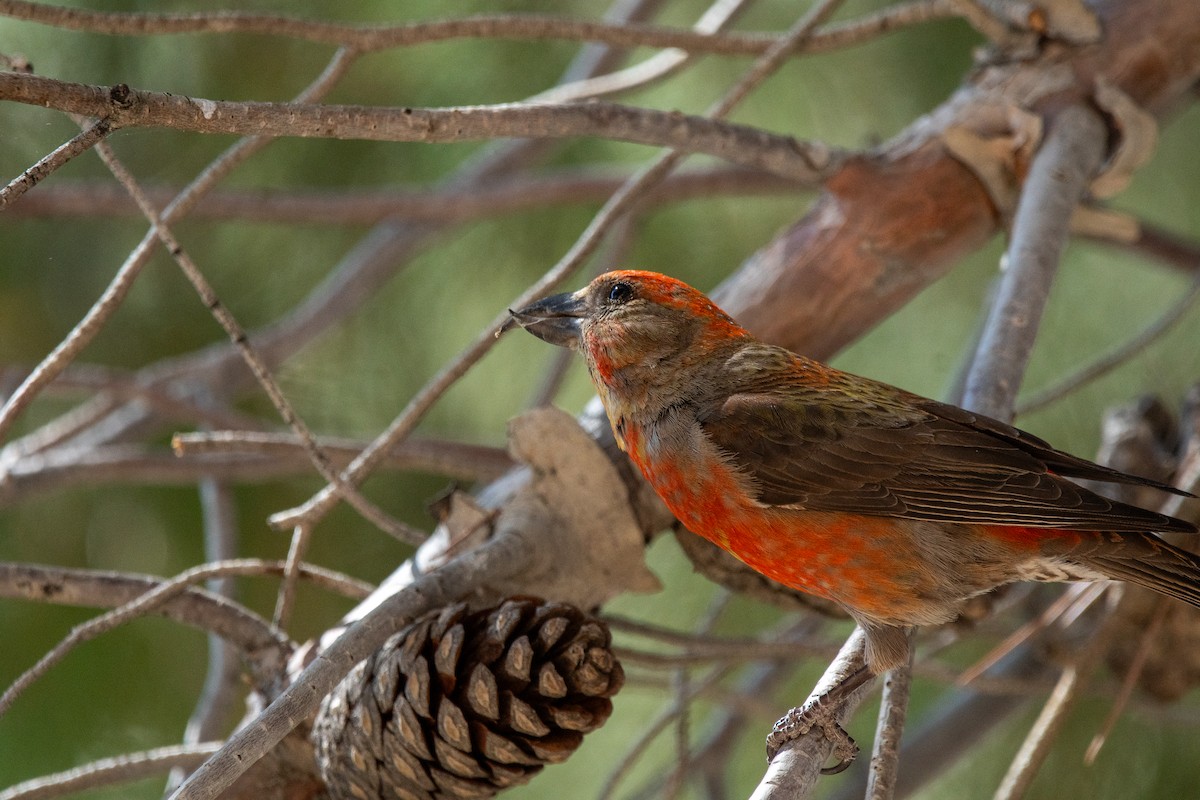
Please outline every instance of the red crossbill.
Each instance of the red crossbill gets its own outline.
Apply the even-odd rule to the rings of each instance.
[[[619,271],[602,275],[575,293],[553,296],[512,313],[512,321],[547,342],[581,351],[618,442],[680,522],[778,583],[838,602],[866,632],[866,669],[847,681],[858,684],[906,661],[912,627],[950,622],[968,599],[1011,581],[1124,580],[1200,607],[1200,558],[1166,543],[1149,531],[1195,532],[1194,524],[1101,497],[1069,479],[1141,484],[1179,493],[1172,487],[1110,469],[1055,449],[1043,440],[999,421],[835,369],[756,339],[701,293],[677,280],[651,272]]]

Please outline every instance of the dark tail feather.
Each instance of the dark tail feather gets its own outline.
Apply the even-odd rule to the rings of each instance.
[[[1174,546],[1152,534],[1105,533],[1099,533],[1095,551],[1088,553],[1072,553],[1070,559],[1085,567],[1104,574],[1113,579],[1125,581],[1142,586],[1200,608],[1200,556]]]

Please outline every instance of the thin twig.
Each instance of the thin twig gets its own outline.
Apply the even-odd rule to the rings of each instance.
[[[1167,333],[1191,311],[1200,295],[1200,273],[1198,273],[1186,292],[1157,319],[1133,336],[1057,383],[1042,390],[1018,404],[1017,414],[1025,414],[1039,410],[1059,400],[1119,366],[1147,348],[1152,343]]]
[[[0,597],[64,605],[114,607],[129,603],[162,584],[164,579],[148,575],[8,562],[0,562]],[[205,620],[221,614],[219,608],[228,608],[248,615],[258,622],[247,630],[252,632],[251,636],[228,635],[232,641],[247,643],[247,650],[261,647],[263,642],[285,641],[281,634],[252,612],[202,589],[190,588],[179,601],[168,601],[157,607],[157,612],[187,624],[224,634],[225,628],[203,624]],[[375,586],[341,572],[313,564],[302,566],[302,576],[314,586],[352,600],[361,600],[373,593]],[[211,565],[213,578],[282,576],[284,565],[281,560],[234,559]],[[182,600],[200,600],[193,608]]]
[[[640,47],[669,48],[717,55],[762,56],[780,37],[773,33],[742,33],[720,34],[625,22],[602,22],[545,15],[490,15],[392,25],[354,25],[314,21],[288,16],[225,11],[180,14],[101,12],[44,5],[20,0],[0,1],[0,14],[58,27],[114,35],[157,35],[191,33],[254,33],[300,39],[315,43],[337,45],[365,52],[461,38],[590,41],[623,48]],[[864,23],[865,31],[829,31],[828,38],[819,36],[803,52],[817,52],[844,46],[907,24],[958,15],[948,2],[933,1],[904,4],[883,20]]]
[[[99,760],[62,772],[43,776],[0,790],[0,800],[50,800],[69,794],[152,777],[175,767],[191,768],[197,766],[219,749],[221,742],[202,742],[189,745],[173,745]]]
[[[132,587],[143,590],[111,611],[77,626],[35,665],[18,678],[0,698],[0,717],[5,713],[21,692],[62,659],[75,647],[104,633],[131,619],[153,612],[164,613],[225,635],[225,629],[217,626],[232,619],[229,614],[215,615],[210,607],[202,613],[187,605],[174,605],[171,601],[190,590],[192,584],[213,578],[235,575],[283,575],[284,564],[256,559],[240,559],[195,567],[165,582],[139,576],[115,576],[110,573],[99,574],[0,562],[0,589],[8,596],[70,604],[105,604],[101,597],[118,598],[128,595]],[[301,570],[302,576],[320,585],[359,599],[370,593],[370,587],[329,570],[306,565]],[[262,679],[278,680],[284,666],[285,655],[264,661],[261,671],[273,672]],[[247,652],[265,657],[270,645],[278,649],[281,634],[273,633]],[[261,622],[250,627],[251,632],[275,629]],[[235,604],[206,593],[213,601],[238,608]],[[74,592],[69,600],[64,588]],[[44,586],[54,586],[54,591],[47,591]],[[244,614],[251,618],[256,617],[243,609]]]
[[[110,119],[106,117],[94,121],[73,137],[27,169],[19,176],[0,189],[0,212],[4,211],[16,200],[50,174],[77,156],[94,146],[115,129]]]
[[[1157,597],[1154,610],[1141,636],[1133,657],[1122,678],[1119,690],[1112,702],[1107,715],[1086,749],[1083,761],[1085,765],[1090,766],[1094,764],[1117,722],[1127,709],[1135,688],[1153,648],[1160,644],[1158,637],[1172,610],[1172,602],[1164,597]],[[1127,587],[1126,591],[1138,591]]]
[[[1034,157],[1015,215],[1010,245],[1005,255],[1006,269],[976,352],[975,362],[967,379],[963,405],[970,410],[999,419],[1011,419],[1015,401],[1062,252],[1068,238],[1070,218],[1105,156],[1107,129],[1097,112],[1081,106],[1072,106],[1062,110],[1051,123],[1044,142]]]
[[[132,619],[148,614],[168,600],[185,592],[191,584],[227,574],[228,564],[205,564],[188,570],[148,591],[136,599],[73,628],[67,636],[48,652],[33,666],[20,675],[0,697],[0,717],[6,712],[21,693],[56,664],[60,662],[76,647],[101,635]]]
[[[338,227],[376,224],[393,218],[448,223],[470,222],[530,210],[576,204],[601,203],[626,181],[628,175],[609,169],[566,168],[535,175],[511,177],[472,188],[457,186],[376,189],[322,190],[227,189],[214,191],[196,206],[189,219]],[[759,170],[721,165],[681,170],[648,193],[643,203],[650,206],[730,195],[794,195],[810,186]],[[126,192],[115,186],[97,181],[63,182],[45,186],[6,212],[10,218],[77,216],[91,218],[104,218],[141,213]],[[167,186],[144,187],[154,206],[162,208],[177,192]]]
[[[1073,705],[1078,699],[1086,678],[1101,660],[1120,621],[1110,613],[1111,606],[1104,611],[1107,615],[1069,664],[1065,666],[1057,684],[1027,736],[995,794],[995,800],[1017,800],[1024,797],[1034,778],[1047,757],[1056,737]],[[1114,590],[1109,596],[1119,595],[1119,590]]]
[[[348,503],[368,520],[400,541],[414,546],[425,539],[424,533],[395,519],[360,494],[355,488],[342,483],[328,456],[320,447],[311,431],[286,397],[267,365],[250,342],[245,330],[218,296],[212,286],[143,193],[139,184],[107,145],[102,143],[96,148],[108,168],[140,207],[155,233],[211,314],[221,326],[285,423],[295,433],[319,474],[333,485]],[[285,594],[294,590],[296,575],[289,571],[281,590]]]
[[[54,379],[95,336],[122,302],[140,271],[155,250],[158,240],[152,229],[143,238],[127,258],[100,298],[60,344],[37,366],[0,409],[0,442],[4,441],[16,419],[46,385]],[[240,140],[221,154],[169,204],[159,218],[168,225],[183,217],[200,198],[236,167],[273,140],[269,136],[257,135]],[[325,69],[297,98],[300,102],[315,102],[327,94],[346,72],[357,57],[356,53],[339,49]],[[0,474],[6,459],[15,460],[22,455],[23,450],[6,447],[0,454]]]
[[[207,638],[208,656],[204,683],[184,731],[183,745],[192,745],[204,741],[220,739],[226,731],[239,692],[240,660],[237,652],[220,637],[210,633]],[[221,561],[234,558],[237,553],[238,534],[236,505],[230,486],[210,477],[202,480],[198,488],[203,521],[206,562]],[[235,594],[235,583],[230,576],[208,580],[207,589],[232,601]],[[177,766],[171,770],[166,784],[168,793],[182,783],[191,768]]]
[[[679,71],[693,58],[692,54],[677,48],[672,48],[656,54],[640,64],[618,71],[560,85],[526,99],[527,103],[563,103],[598,97],[649,85]],[[694,32],[707,34],[717,33],[729,26],[745,7],[747,0],[716,0],[692,27]]]
[[[611,197],[568,251],[555,265],[508,307],[520,308],[545,294],[567,278],[595,251],[610,228],[652,186],[658,183],[682,158],[683,152],[667,151],[632,177]],[[413,398],[391,425],[341,475],[347,483],[356,484],[372,471],[384,452],[409,435],[423,416],[445,392],[490,350],[509,315],[506,311],[493,320],[467,349],[445,365]],[[782,39],[757,61],[721,99],[706,111],[707,116],[718,120],[726,115],[751,91],[782,65],[790,54],[837,6],[842,0],[822,0]],[[277,528],[292,527],[303,522],[310,523],[326,515],[336,501],[336,494],[329,485],[302,505],[273,515],[269,521]]]
[[[123,87],[104,88],[36,76],[0,72],[0,99],[35,105],[87,116],[112,116],[115,124],[131,127],[156,127],[201,133],[444,143],[488,140],[500,137],[563,138],[577,136],[598,137],[707,154],[735,164],[762,169],[796,180],[814,183],[836,173],[850,153],[818,142],[805,141],[714,118],[601,102],[530,106],[521,104],[436,108],[378,107],[326,104],[217,101]]]
[[[502,580],[528,567],[524,551],[527,544],[515,535],[497,535],[479,547],[414,580],[407,588],[384,599],[361,618],[345,633],[328,645],[262,713],[230,737],[219,751],[194,772],[173,796],[174,800],[211,800],[219,796],[240,775],[263,756],[302,720],[314,711],[319,702],[354,665],[381,646],[390,635],[420,614],[458,599],[465,588]]]

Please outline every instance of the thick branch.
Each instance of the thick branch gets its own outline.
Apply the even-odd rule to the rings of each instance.
[[[918,292],[948,272],[967,253],[976,250],[997,232],[1000,220],[992,201],[976,176],[946,148],[943,137],[948,129],[972,125],[972,120],[1005,119],[1016,107],[1040,112],[1049,98],[1061,104],[1064,91],[1085,95],[1100,77],[1117,87],[1140,106],[1160,116],[1177,107],[1200,77],[1200,23],[1192,0],[1160,0],[1132,3],[1119,0],[1099,0],[1090,6],[1100,16],[1106,35],[1098,44],[1077,48],[1055,47],[1030,60],[995,64],[978,71],[952,98],[868,157],[851,159],[827,186],[809,214],[752,257],[721,287],[717,301],[762,338],[816,358],[827,358],[912,299]],[[1058,82],[1055,97],[1038,94],[1050,75]]]
[[[1011,244],[1005,256],[1007,268],[984,329],[966,385],[963,406],[994,418],[1011,419],[1023,373],[1030,357],[1042,315],[1069,231],[1070,219],[1105,156],[1107,130],[1098,113],[1082,106],[1071,106],[1055,117],[1045,143],[1033,160],[1014,221]]]

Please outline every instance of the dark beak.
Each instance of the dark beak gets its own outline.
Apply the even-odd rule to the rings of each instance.
[[[585,302],[574,294],[560,294],[548,297],[516,311],[510,310],[511,318],[501,327],[500,334],[517,324],[539,338],[554,345],[571,348],[578,348],[581,336],[581,321],[586,311]]]

